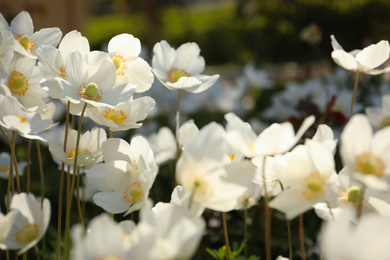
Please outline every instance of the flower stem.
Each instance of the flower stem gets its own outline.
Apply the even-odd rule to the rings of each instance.
[[[11,142],[7,134],[2,126],[0,124],[0,130],[3,134],[8,145],[11,146]]]
[[[14,191],[12,188],[13,180],[13,170],[15,154],[14,149],[15,151],[15,145],[16,133],[14,130],[12,133],[12,142],[10,147],[11,153],[10,163],[9,172],[9,176],[7,190],[7,199],[6,212],[7,214],[10,210],[10,194],[12,189],[12,196],[13,194],[14,196]]]
[[[56,260],[59,260],[60,256],[61,233],[61,229],[62,209],[62,202],[64,175],[64,170],[65,164],[62,162],[61,166],[60,183],[59,191],[58,208],[57,234],[56,255]],[[66,121],[65,126],[66,126],[65,130],[64,145],[64,152],[66,152],[67,141],[68,133],[69,117],[70,105],[70,101],[68,101],[66,116]]]
[[[26,193],[29,194],[30,190],[30,165],[31,153],[31,149],[32,141],[30,138],[28,141],[27,158],[27,170],[26,174],[27,176]]]
[[[82,210],[80,202],[80,167],[77,167],[77,173],[76,190],[77,203],[79,218],[81,223],[83,224],[83,217]]]
[[[359,78],[359,70],[357,70],[356,73],[355,83],[354,84],[352,97],[350,109],[350,117],[352,117],[353,113],[353,109],[355,97],[357,89]]]
[[[287,225],[288,235],[289,251],[289,260],[292,260],[293,259],[292,242],[291,225],[290,220],[288,219],[286,219]],[[284,191],[284,187],[281,181],[279,179],[278,181],[279,183],[282,191]]]
[[[114,138],[114,131],[113,133],[110,129],[108,132],[109,132],[109,138]]]
[[[179,137],[180,121],[180,115],[181,97],[181,91],[179,88],[178,93],[178,100],[177,107],[176,126],[176,155],[175,164],[176,166],[179,159],[180,155],[180,153]],[[171,177],[172,189],[176,186],[175,175],[175,174],[172,174]],[[173,173],[173,171],[171,172]]]
[[[41,184],[41,208],[43,208],[44,194],[45,189],[44,188],[44,176],[43,169],[42,158],[41,153],[39,140],[36,140],[37,151],[38,161],[39,170],[40,174]]]
[[[76,154],[74,158],[73,172],[72,181],[69,192],[67,195],[66,219],[66,224],[65,235],[68,240],[69,240],[70,223],[70,217],[72,198],[74,190],[76,178],[77,178],[77,166],[78,152],[80,139],[82,124],[83,118],[87,105],[87,103],[85,103],[82,110],[80,117],[78,128],[76,143],[76,149],[75,147]],[[84,225],[82,217],[80,220],[81,227],[82,225],[82,230],[84,230]],[[65,249],[68,251],[67,255],[69,258],[69,254],[70,248],[68,243],[68,248]]]
[[[230,253],[229,255],[230,251],[229,244],[228,234],[227,225],[226,216],[226,212],[223,212],[222,215],[223,223],[224,235],[225,239],[226,253],[226,259],[229,260],[230,258]]]
[[[265,244],[266,258],[267,260],[271,260],[271,211],[269,207],[269,201],[267,189],[266,179],[265,174],[266,156],[264,156],[263,159],[263,163],[262,167],[263,177],[264,198],[264,202],[265,220]]]
[[[246,260],[248,258],[247,249],[248,234],[247,233],[247,222],[248,212],[248,208],[249,207],[245,206],[244,213],[244,255]]]
[[[304,241],[304,230],[303,219],[303,215],[302,213],[299,217],[299,226],[300,242],[301,248],[302,260],[306,260],[305,246]]]

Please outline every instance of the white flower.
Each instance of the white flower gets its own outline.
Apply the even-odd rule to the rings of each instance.
[[[111,132],[129,130],[129,129],[141,127],[142,123],[137,123],[140,121],[145,119],[148,115],[150,111],[154,108],[155,104],[154,98],[146,97],[142,97],[137,99],[133,99],[121,104],[114,106],[114,108],[102,107],[96,107],[88,108],[86,113],[89,118],[95,122],[101,125],[108,126]]]
[[[12,33],[6,30],[4,30],[0,28],[0,84],[4,83],[8,76],[9,65],[14,55],[13,49],[14,41]]]
[[[49,149],[53,156],[62,162],[68,165],[73,166],[75,157],[78,156],[77,165],[79,167],[88,168],[97,162],[102,159],[102,153],[101,149],[102,145],[107,139],[106,132],[101,128],[94,128],[90,131],[86,131],[83,135],[81,133],[79,145],[77,153],[76,150],[77,131],[73,129],[68,129],[68,133],[66,149],[65,153],[64,150],[65,129],[63,132],[59,140],[58,139],[59,143],[52,141],[49,142]]]
[[[14,96],[4,96],[0,95],[0,125],[9,130],[17,131],[20,135],[26,138],[31,139],[36,139],[46,141],[46,140],[39,136],[37,134],[54,126],[51,119],[42,119],[40,113],[32,113],[23,111],[20,104]]]
[[[203,57],[199,55],[200,51],[199,46],[195,43],[186,43],[182,45],[176,50],[171,47],[164,39],[163,41],[156,43],[153,49],[154,54],[152,62],[155,75],[164,85],[166,87],[171,90],[182,89],[190,92],[197,93],[201,92],[211,87],[219,77],[219,75],[208,76],[200,74],[205,68],[205,62]]]
[[[389,58],[390,52],[390,46],[388,41],[383,40],[375,44],[370,45],[362,50],[355,50],[348,53],[342,48],[333,35],[331,35],[331,40],[333,49],[332,56],[333,60],[340,66],[348,70],[354,71],[358,71],[373,75],[375,75],[389,71],[389,68],[383,69],[374,69],[381,65]]]
[[[115,214],[125,212],[125,215],[141,208],[146,198],[157,174],[157,167],[154,161],[153,153],[144,137],[139,136],[132,139],[131,145],[121,139],[115,138],[111,138],[104,143],[102,149],[105,163],[94,165],[87,173],[88,183],[99,191],[93,197],[94,202],[108,212]]]
[[[362,216],[360,220],[356,223],[352,222],[353,218],[353,213],[348,211],[341,216],[333,221],[330,221],[325,227],[322,238],[323,238],[322,246],[324,255],[326,260],[349,260],[347,259],[362,260],[372,259],[381,260],[385,260],[390,258],[390,252],[388,249],[388,243],[390,240],[390,233],[384,231],[390,229],[390,218],[371,214]]]
[[[199,133],[191,142],[187,144],[176,166],[176,178],[179,184],[181,184],[187,194],[191,194],[193,200],[210,209],[226,212],[235,208],[238,199],[246,192],[249,185],[255,174],[255,169],[252,164],[246,161],[231,164],[226,155],[226,150],[225,133],[222,127],[215,123],[211,123],[203,128]]]
[[[289,153],[276,157],[277,162],[274,166],[274,169],[285,189],[275,198],[270,202],[269,206],[285,213],[287,218],[291,219],[303,213],[312,207],[316,203],[324,200],[327,194],[328,188],[328,184],[335,175],[334,169],[335,165],[332,153],[325,147],[315,141],[308,141],[305,146],[299,146],[295,148]]]
[[[10,205],[11,210],[16,210],[19,212],[13,222],[7,238],[3,242],[3,247],[10,250],[18,250],[19,255],[25,252],[38,243],[45,233],[49,224],[51,211],[50,203],[48,199],[44,199],[43,206],[41,209],[41,202],[36,200],[31,196],[30,196],[25,193],[15,194],[12,198],[11,207]]]
[[[38,106],[40,111],[47,109],[46,103],[42,100],[48,96],[47,92],[40,86],[39,82],[41,81],[42,77],[38,69],[35,65],[36,63],[36,59],[25,57],[21,57],[15,56],[11,62],[9,66],[9,73],[7,79],[4,83],[9,89],[12,95],[17,98],[22,105],[27,108],[32,108]]]
[[[34,57],[36,49],[43,45],[50,45],[56,47],[61,39],[62,33],[59,28],[46,28],[34,33],[33,22],[29,13],[25,11],[22,11],[12,20],[10,26],[8,24],[2,15],[0,13],[0,21],[5,29],[12,32],[15,39],[14,50],[19,53],[26,56]]]
[[[390,128],[386,127],[378,131],[374,134],[366,116],[361,114],[357,114],[352,117],[346,126],[341,136],[341,144],[340,153],[347,171],[351,174],[351,177],[363,183],[369,188],[377,190],[387,190],[390,186],[387,180],[389,179],[390,171]]]
[[[4,153],[0,153],[0,178],[7,179],[9,178],[9,174],[10,158],[10,154],[3,152]],[[18,162],[18,168],[19,176],[23,175],[23,172],[28,163],[25,162]]]
[[[149,90],[154,80],[154,77],[150,67],[146,61],[139,57],[138,57],[141,51],[141,45],[139,39],[134,37],[130,34],[121,34],[114,37],[109,41],[108,46],[108,53],[112,56],[112,60],[115,65],[116,69],[116,85],[128,83],[132,84],[137,86],[136,90],[137,94]]]
[[[65,66],[66,76],[67,80],[60,80],[66,98],[72,103],[81,105],[85,102],[95,107],[100,106],[110,107],[112,108],[116,105],[123,103],[129,100],[133,94],[136,86],[129,84],[120,85],[114,88],[114,86],[116,79],[116,72],[114,64],[110,60],[108,54],[100,52],[91,53],[88,58],[88,64],[79,52],[72,52],[66,61]]]
[[[6,246],[4,244],[3,246],[3,242],[7,237],[8,235],[11,230],[12,225],[16,218],[18,214],[20,214],[17,210],[13,210],[8,213],[9,214],[3,215],[0,211],[0,249],[5,250],[6,250]]]
[[[380,129],[385,127],[390,126],[390,95],[386,95],[382,96],[382,106],[380,107],[368,107],[364,110],[370,122],[375,129]]]

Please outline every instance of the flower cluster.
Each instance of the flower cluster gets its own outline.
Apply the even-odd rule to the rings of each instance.
[[[8,179],[6,198],[6,214],[0,213],[0,249],[24,254],[41,240],[49,226],[51,211],[49,201],[42,196],[39,203],[30,193],[30,168],[31,140],[46,142],[54,160],[60,167],[59,199],[56,255],[65,259],[190,259],[196,252],[207,226],[211,226],[202,216],[205,211],[221,212],[224,221],[225,246],[217,252],[224,256],[237,256],[243,248],[230,250],[227,236],[226,213],[235,210],[245,211],[245,228],[248,208],[260,203],[264,211],[266,255],[271,260],[271,208],[277,210],[287,221],[290,233],[290,221],[312,209],[327,222],[321,235],[325,259],[389,259],[390,255],[386,247],[390,237],[381,230],[390,226],[390,202],[388,196],[390,182],[390,95],[381,96],[382,107],[368,106],[363,114],[364,103],[354,103],[360,72],[372,75],[388,72],[388,68],[376,69],[389,58],[390,48],[387,40],[347,54],[332,35],[330,40],[334,50],[331,56],[338,65],[357,74],[353,92],[334,85],[335,79],[328,79],[324,92],[323,81],[311,80],[301,84],[289,83],[284,90],[272,97],[271,106],[262,112],[265,117],[281,122],[262,127],[229,110],[239,96],[245,104],[242,111],[256,107],[242,85],[271,90],[273,82],[265,71],[256,71],[250,64],[245,67],[243,77],[237,78],[238,90],[230,96],[225,96],[228,102],[216,101],[217,106],[224,112],[225,124],[211,122],[199,128],[192,118],[181,125],[181,95],[197,96],[209,89],[218,81],[220,75],[204,76],[205,61],[196,42],[186,43],[175,49],[164,40],[155,44],[151,66],[140,56],[141,44],[139,39],[126,33],[115,36],[108,43],[107,51],[91,51],[88,40],[77,31],[72,31],[63,36],[59,28],[47,28],[34,33],[32,20],[28,12],[20,12],[9,25],[0,15],[0,128],[11,154],[0,153],[0,178]],[[171,92],[177,92],[176,129],[163,126],[147,136],[135,135],[128,142],[114,135],[132,129],[140,128],[155,106],[155,100],[145,94],[152,86],[155,77]],[[170,163],[171,188],[166,185],[172,200],[168,203],[159,201],[154,205],[149,195],[162,167]],[[106,212],[91,219],[85,229],[82,199],[89,200]],[[15,150],[17,135],[29,140],[28,161],[18,163]],[[55,108],[66,109],[66,124],[54,123]],[[78,220],[71,229],[72,201],[76,200]],[[66,201],[64,237],[61,221],[62,202]],[[69,124],[69,115],[79,118],[77,129]],[[95,125],[87,130],[83,118],[89,118]],[[370,243],[362,245],[361,236],[369,236]],[[330,126],[335,119],[339,128],[334,131]],[[21,174],[26,177],[26,184],[20,185]],[[131,220],[114,221],[129,215]],[[376,252],[366,249],[375,244]],[[341,158],[339,167],[336,159],[338,154]],[[63,183],[67,171],[67,186]],[[139,216],[136,221],[134,215],[138,210]]]

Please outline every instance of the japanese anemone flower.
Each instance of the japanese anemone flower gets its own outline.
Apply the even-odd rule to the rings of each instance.
[[[171,90],[178,90],[182,89],[189,92],[198,93],[210,88],[216,81],[219,77],[219,75],[208,76],[200,74],[205,70],[205,62],[203,57],[199,55],[200,53],[200,47],[195,43],[186,43],[182,45],[176,50],[171,47],[165,40],[164,40],[156,44],[153,49],[154,54],[152,64],[154,73],[158,79],[162,82],[164,86]]]
[[[334,49],[331,55],[334,61],[340,66],[348,70],[354,71],[358,71],[369,74],[375,75],[390,71],[390,68],[382,69],[374,69],[381,65],[389,58],[390,52],[390,46],[388,41],[383,40],[375,44],[370,45],[362,50],[354,50],[350,52],[346,52],[337,41],[333,34],[331,37],[331,41],[333,49]]]

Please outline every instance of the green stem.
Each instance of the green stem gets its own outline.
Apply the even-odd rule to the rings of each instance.
[[[57,234],[56,255],[56,260],[60,260],[60,251],[61,245],[60,247],[61,241],[61,229],[62,209],[62,202],[64,175],[64,168],[65,164],[62,162],[61,166],[60,183],[59,191],[58,208],[57,230]],[[64,145],[64,152],[66,152],[67,141],[69,120],[70,102],[68,101],[66,116],[66,121],[65,126],[66,126],[65,130]]]
[[[109,131],[109,138],[114,138],[114,131],[113,133],[110,129]]]
[[[182,90],[178,89],[178,101],[177,106],[176,131],[176,155],[175,164],[176,166],[179,159],[180,155],[179,132],[180,126],[180,115],[181,97],[181,91]],[[176,186],[175,175],[176,174],[171,174],[171,177],[172,189]],[[171,172],[174,173],[174,171]]]
[[[249,207],[245,206],[244,213],[244,251],[245,259],[248,259],[247,248],[248,235],[247,232],[247,222],[248,212],[248,208]]]
[[[77,173],[76,190],[76,194],[77,200],[76,198],[77,203],[79,218],[82,225],[83,225],[83,217],[82,210],[80,202],[80,167],[77,167]]]
[[[292,239],[291,228],[291,224],[289,219],[286,219],[287,225],[288,234],[289,248],[289,259],[292,260],[293,255],[292,246]],[[284,191],[284,187],[281,181],[279,179],[278,181],[279,183],[282,191]]]
[[[265,244],[266,258],[267,260],[271,260],[271,211],[269,207],[269,201],[267,189],[265,169],[266,161],[266,156],[264,156],[263,159],[263,163],[262,167],[263,177],[264,198],[264,202],[265,220]]]
[[[78,128],[76,143],[75,154],[74,160],[73,171],[72,181],[69,194],[67,194],[67,198],[66,219],[66,229],[65,231],[67,239],[69,239],[70,225],[70,216],[72,199],[72,195],[74,191],[75,183],[77,176],[77,166],[78,152],[80,139],[82,124],[83,118],[87,105],[87,103],[85,103],[82,110],[80,117]],[[84,224],[82,219],[80,219],[80,223],[82,227],[83,230],[84,228]],[[70,249],[69,245],[68,243],[68,248],[66,249],[69,253]]]
[[[352,97],[350,109],[350,117],[352,117],[353,113],[353,109],[355,97],[357,90],[358,83],[359,79],[359,73],[360,73],[358,69],[356,72],[355,84],[354,82],[354,84]]]
[[[306,260],[305,246],[304,239],[304,230],[303,219],[303,215],[302,213],[299,217],[299,228],[300,242],[301,248],[302,260]]]
[[[39,170],[40,174],[41,186],[41,208],[43,207],[44,195],[45,188],[44,181],[44,176],[42,160],[40,145],[39,140],[36,140],[37,151],[38,161]]]
[[[3,134],[8,145],[11,146],[11,142],[8,136],[8,135],[2,126],[0,124],[0,130]]]
[[[32,141],[30,138],[28,141],[27,158],[27,170],[26,174],[27,176],[26,193],[29,194],[30,190],[30,165],[31,153],[31,149]]]
[[[6,212],[8,213],[10,210],[10,194],[12,189],[12,196],[13,194],[14,196],[14,191],[12,188],[13,180],[13,170],[15,154],[14,149],[15,151],[15,145],[16,133],[14,130],[12,133],[12,142],[10,147],[11,153],[10,163],[9,172],[9,176],[7,190],[7,203],[6,208],[7,206]]]
[[[230,254],[229,243],[228,234],[227,225],[226,216],[226,212],[224,212],[222,213],[223,223],[224,235],[225,239],[226,251],[226,259],[229,260],[230,258]]]

